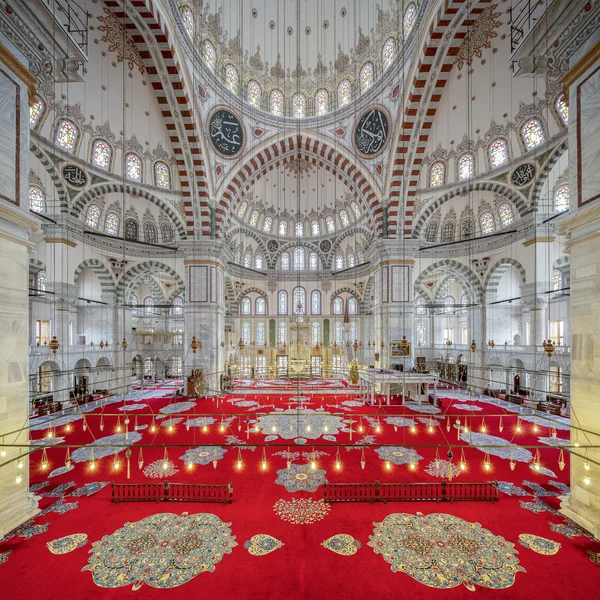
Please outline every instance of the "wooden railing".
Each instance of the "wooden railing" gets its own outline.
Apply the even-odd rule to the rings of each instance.
[[[380,502],[403,501],[435,501],[439,502],[472,501],[498,501],[498,482],[470,483],[458,483],[445,481],[429,483],[382,483],[376,481],[372,483],[352,483],[324,484],[324,501],[329,502]]]
[[[163,501],[180,502],[231,503],[233,499],[233,484],[202,484],[172,483],[168,481],[158,483],[143,483],[139,484],[121,483],[112,483],[112,496],[111,501],[115,503],[124,502],[159,502]]]

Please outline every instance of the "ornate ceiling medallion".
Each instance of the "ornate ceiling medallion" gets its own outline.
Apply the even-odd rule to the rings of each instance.
[[[356,122],[354,130],[353,141],[356,152],[362,157],[368,159],[374,158],[380,155],[384,150],[390,134],[391,118],[386,108],[380,105],[374,105],[364,110],[360,115]]]
[[[241,120],[230,108],[222,106],[214,107],[208,117],[208,132],[211,143],[216,153],[223,158],[232,159],[240,155],[244,148],[245,142],[245,134],[243,124]]]

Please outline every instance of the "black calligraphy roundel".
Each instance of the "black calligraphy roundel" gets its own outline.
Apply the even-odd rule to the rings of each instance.
[[[535,165],[531,163],[525,163],[518,166],[513,172],[511,176],[511,181],[513,185],[521,187],[528,184],[534,179],[535,173]]]
[[[364,158],[373,158],[382,153],[385,148],[390,132],[390,125],[391,121],[388,111],[382,106],[373,106],[363,111],[357,121],[354,132],[353,140],[356,151]]]
[[[213,109],[208,119],[209,137],[215,151],[223,158],[235,158],[242,152],[245,142],[244,128],[241,120],[231,109],[221,106]]]
[[[88,177],[85,171],[80,167],[76,165],[72,164],[67,164],[63,166],[62,171],[63,177],[68,184],[69,185],[76,188],[83,188],[87,185],[88,181]]]

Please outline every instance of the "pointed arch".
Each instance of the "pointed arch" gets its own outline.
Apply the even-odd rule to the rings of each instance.
[[[115,280],[109,267],[104,263],[98,259],[94,258],[89,258],[81,262],[74,271],[74,285],[79,286],[79,279],[84,269],[89,267],[97,277],[100,283],[103,294],[115,294],[116,290]]]
[[[510,266],[514,266],[519,273],[521,278],[522,284],[526,284],[526,271],[522,264],[517,260],[510,258],[502,258],[493,265],[486,276],[483,286],[486,295],[492,295],[496,293],[501,279],[503,275]]]
[[[421,285],[427,278],[434,278],[440,275],[452,274],[455,278],[459,280],[465,292],[473,296],[474,302],[483,303],[483,288],[477,276],[473,271],[463,264],[453,259],[444,259],[436,262],[425,269],[417,278],[414,283],[414,288],[415,298],[419,295],[429,298],[430,296]]]
[[[175,270],[161,262],[150,260],[135,265],[125,272],[118,283],[116,292],[118,301],[121,302],[124,296],[124,292],[133,289],[136,285],[140,278],[146,275],[160,273],[168,276],[174,279],[176,284],[184,287],[184,283],[182,278]]]

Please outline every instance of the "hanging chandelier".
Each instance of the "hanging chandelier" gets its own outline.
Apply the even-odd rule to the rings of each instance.
[[[197,351],[200,346],[200,345],[197,341],[195,336],[193,336],[190,345],[190,349],[192,350],[193,354],[196,354]]]

